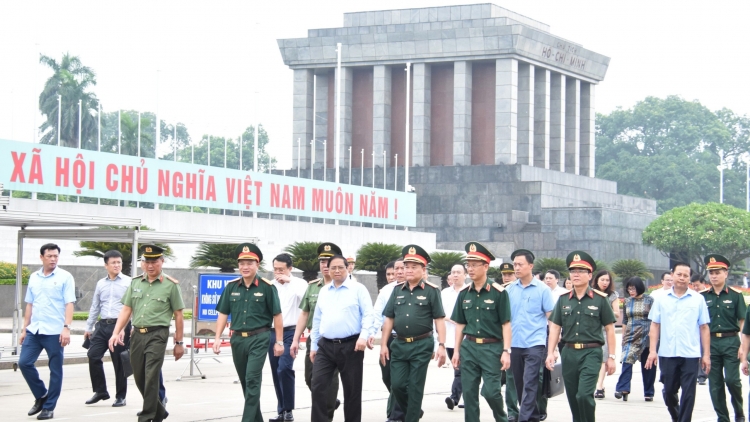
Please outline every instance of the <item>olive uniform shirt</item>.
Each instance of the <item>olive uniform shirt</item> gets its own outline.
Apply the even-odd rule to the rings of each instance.
[[[399,337],[414,337],[431,332],[433,328],[433,320],[445,317],[440,291],[436,285],[422,280],[411,290],[408,282],[395,287],[383,313],[385,317],[394,319],[394,329]]]
[[[319,278],[308,283],[307,289],[300,303],[299,307],[303,312],[308,312],[308,316],[306,326],[307,330],[312,330],[312,326],[315,308],[317,303],[319,294],[321,290],[326,284],[324,278]]]
[[[747,308],[742,293],[731,287],[725,286],[717,296],[712,286],[710,289],[700,292],[704,298],[709,311],[710,319],[710,333],[736,332],[740,331],[739,320],[745,319]]]
[[[237,331],[251,331],[266,327],[271,327],[274,315],[280,314],[281,310],[277,290],[269,281],[256,275],[255,280],[247,287],[241,277],[228,283],[223,292],[216,307],[217,312],[227,315],[231,315],[232,319],[231,329]]]
[[[550,316],[550,321],[562,327],[563,339],[564,343],[605,343],[602,327],[614,323],[616,319],[606,295],[589,287],[583,297],[579,300],[573,288],[570,293],[561,295],[555,307]]]
[[[147,279],[147,275],[143,275],[133,278],[130,285],[121,301],[123,305],[132,308],[132,325],[139,328],[146,327],[170,326],[174,311],[181,310],[185,308],[178,282],[162,272],[151,284]]]
[[[484,284],[478,291],[472,281],[459,295],[451,319],[459,324],[465,324],[463,334],[479,338],[491,338],[503,340],[502,325],[511,320],[511,312],[508,294],[499,283],[490,283],[487,279]]]

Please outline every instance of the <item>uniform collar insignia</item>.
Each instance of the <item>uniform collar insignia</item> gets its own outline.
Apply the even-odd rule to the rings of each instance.
[[[424,296],[417,296],[416,298],[419,300],[424,300],[427,298]]]

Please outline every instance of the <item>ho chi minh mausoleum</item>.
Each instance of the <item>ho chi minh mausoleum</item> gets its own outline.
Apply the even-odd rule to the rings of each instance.
[[[363,164],[365,185],[371,185],[374,166],[375,184],[381,186],[384,170],[388,188],[404,189],[404,161],[409,107],[410,182],[417,194],[417,230],[437,233],[438,248],[461,250],[466,241],[481,241],[506,260],[514,248],[529,248],[539,255],[563,257],[574,248],[590,251],[595,258],[609,262],[625,258],[641,259],[651,269],[665,269],[668,261],[656,250],[641,246],[641,232],[656,216],[655,201],[617,194],[616,183],[595,178],[595,87],[604,79],[610,59],[579,44],[553,35],[548,25],[489,3],[472,5],[346,13],[342,28],[309,29],[307,38],[278,40],[282,59],[294,71],[293,128],[294,163],[304,174],[313,169],[333,168],[336,112],[337,43],[342,43],[340,163],[342,182],[347,182],[349,168],[353,168],[351,183],[359,184]]]

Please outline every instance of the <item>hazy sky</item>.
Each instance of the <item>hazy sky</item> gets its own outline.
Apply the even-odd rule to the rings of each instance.
[[[247,126],[259,120],[267,128],[272,142],[270,149],[284,167],[291,165],[292,123],[292,72],[282,62],[276,39],[306,37],[307,29],[343,26],[343,12],[477,3],[457,0],[303,1],[133,1],[129,2],[2,0],[0,4],[0,139],[32,140],[35,115],[37,127],[42,122],[37,110],[38,95],[51,72],[38,64],[39,52],[59,59],[65,51],[77,56],[97,73],[96,93],[106,111],[125,109],[156,111],[164,120],[185,122],[194,140],[204,134],[236,137]],[[512,0],[494,3],[550,25],[552,33],[612,58],[606,78],[597,88],[596,111],[606,113],[618,107],[628,108],[647,96],[679,95],[688,100],[696,99],[712,109],[727,107],[741,114],[750,114],[747,43],[750,35],[746,19],[750,14],[750,1],[600,0]]]

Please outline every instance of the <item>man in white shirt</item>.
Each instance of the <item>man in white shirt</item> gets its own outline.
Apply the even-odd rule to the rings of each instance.
[[[672,276],[670,272],[664,272],[661,277],[661,283],[664,288],[657,290],[653,291],[650,295],[655,301],[664,296],[671,291],[673,285],[673,281]]]
[[[455,345],[455,333],[456,325],[454,321],[450,320],[447,316],[452,315],[460,291],[464,289],[467,273],[466,269],[462,263],[458,263],[453,266],[448,277],[452,282],[448,288],[442,290],[441,295],[444,311],[446,315],[445,321],[446,329],[446,338],[445,345],[449,360],[452,361]],[[462,394],[462,389],[460,367],[454,367],[454,377],[451,389],[451,395],[445,399],[448,409],[452,409],[459,404]]]
[[[281,309],[284,328],[283,333],[284,353],[280,356],[274,356],[273,347],[277,341],[275,330],[271,330],[268,354],[274,386],[277,398],[277,410],[278,416],[269,421],[294,421],[292,411],[295,406],[295,372],[293,368],[294,359],[290,353],[290,348],[294,338],[295,329],[300,313],[299,305],[307,289],[307,284],[304,280],[291,275],[292,267],[292,260],[289,254],[279,254],[273,261],[274,278],[273,283],[277,290]]]

